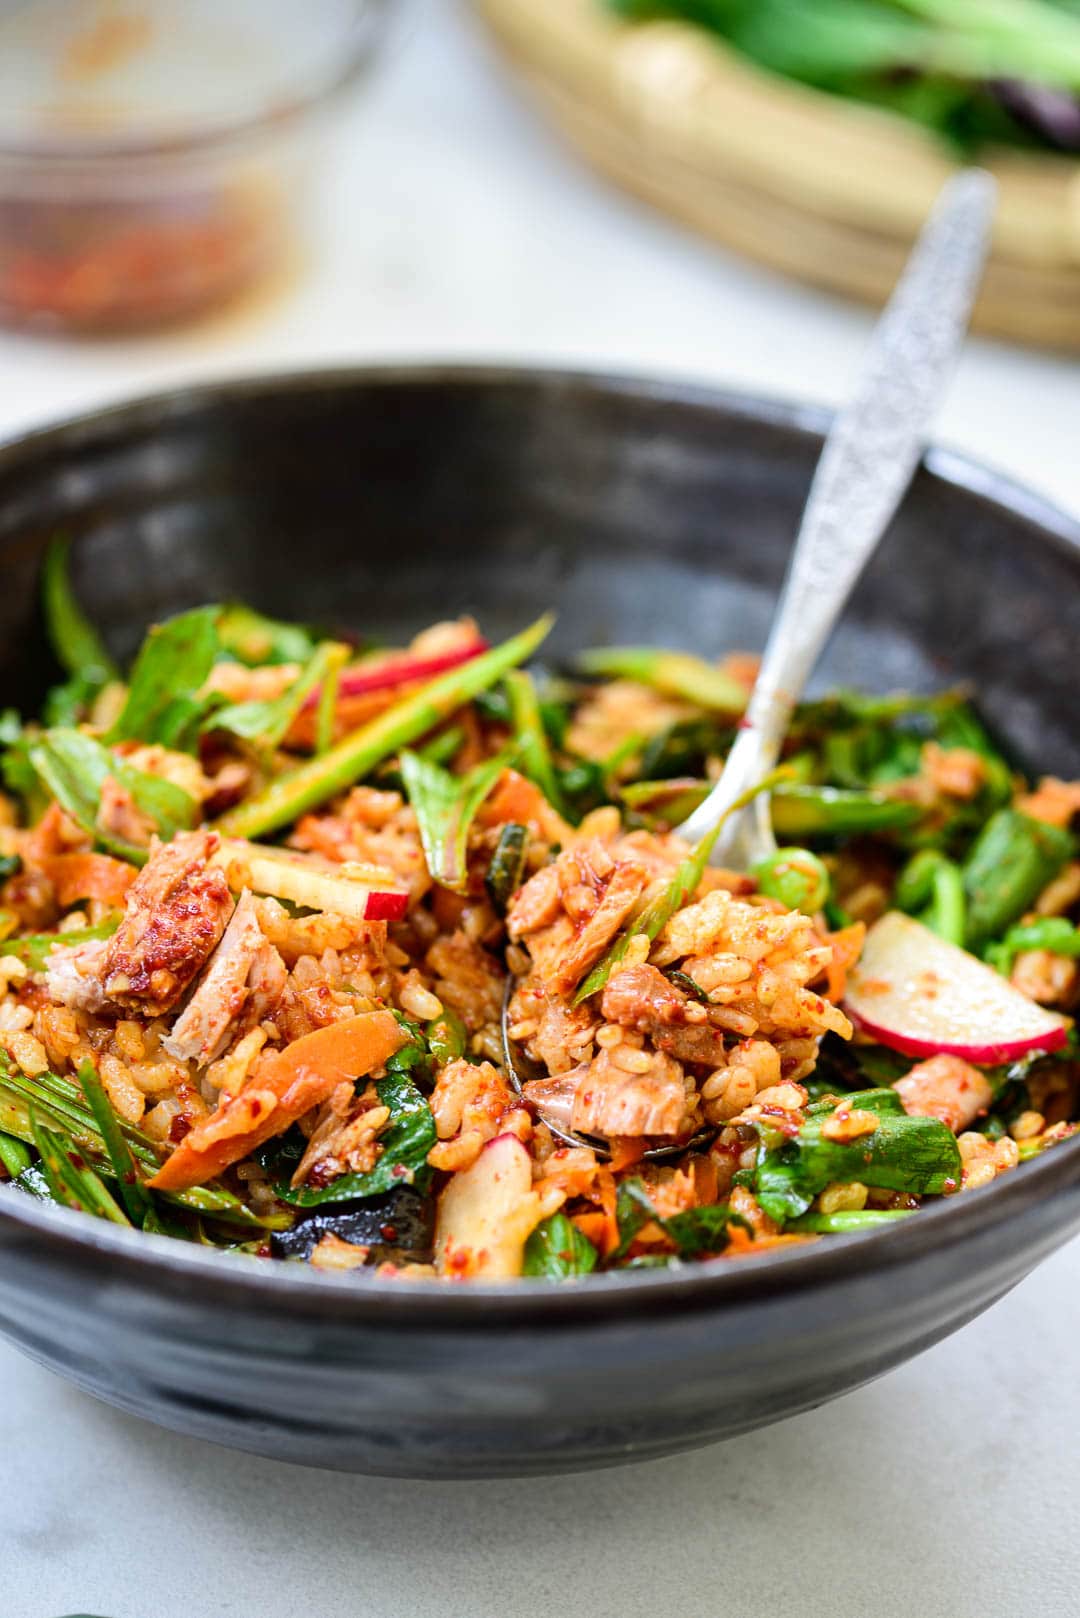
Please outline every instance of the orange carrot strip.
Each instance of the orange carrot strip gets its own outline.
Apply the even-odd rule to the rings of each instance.
[[[175,1191],[206,1183],[329,1098],[338,1084],[366,1075],[386,1061],[409,1037],[389,1011],[377,1011],[354,1016],[305,1035],[281,1051],[270,1053],[257,1062],[242,1090],[186,1136],[149,1183],[154,1189]]]
[[[111,908],[123,908],[129,887],[138,873],[135,867],[111,856],[93,853],[65,853],[42,858],[41,868],[54,886],[59,904],[66,908],[79,900],[96,899]]]
[[[845,992],[848,971],[859,959],[866,933],[865,923],[858,922],[848,927],[828,935],[828,941],[832,947],[832,957],[827,970],[827,997],[834,1003],[840,1003]]]

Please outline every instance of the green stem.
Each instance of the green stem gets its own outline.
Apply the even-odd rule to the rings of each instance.
[[[220,818],[215,825],[224,835],[252,838],[278,830],[353,784],[389,756],[432,729],[451,712],[503,677],[508,670],[529,658],[549,632],[554,619],[547,614],[518,635],[478,657],[447,671],[373,720],[355,730],[323,754],[287,771],[258,793]]]
[[[521,766],[524,774],[538,786],[549,803],[566,819],[567,811],[554,768],[534,683],[529,673],[515,668],[506,675],[504,683],[508,698],[514,735],[519,744]]]

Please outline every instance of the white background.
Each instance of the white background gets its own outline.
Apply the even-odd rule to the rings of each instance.
[[[1073,1244],[975,1325],[878,1384],[782,1426],[683,1458],[575,1479],[466,1485],[389,1483],[290,1469],[173,1437],[94,1403],[0,1346],[0,1611],[4,1618],[54,1618],[77,1611],[115,1618],[430,1618],[517,1618],[544,1612],[627,1618],[670,1612],[681,1618],[1060,1618],[1078,1611],[1080,1246]],[[71,345],[0,336],[0,433],[187,377],[372,358],[541,360],[659,371],[826,403],[844,396],[870,325],[867,314],[728,259],[609,191],[568,157],[515,98],[475,29],[448,0],[406,3],[389,50],[343,128],[311,251],[288,290],[194,332],[135,343]],[[940,437],[1016,474],[1080,514],[1080,395],[1075,364],[973,341],[942,417]]]

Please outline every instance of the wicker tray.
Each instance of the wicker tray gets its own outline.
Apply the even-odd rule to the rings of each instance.
[[[556,127],[595,167],[632,192],[728,247],[818,285],[879,303],[888,294],[923,217],[954,164],[935,136],[888,112],[844,101],[761,73],[698,29],[668,21],[630,27],[605,13],[600,0],[473,0],[502,49]],[[986,160],[1002,185],[994,249],[975,319],[980,330],[1028,342],[1080,350],[1080,164],[1065,157],[998,150]]]

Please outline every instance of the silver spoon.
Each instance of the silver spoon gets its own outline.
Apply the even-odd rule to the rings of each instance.
[[[963,341],[988,250],[997,192],[995,179],[981,170],[967,170],[950,180],[943,189],[874,332],[853,400],[834,420],[817,467],[746,716],[716,787],[677,831],[692,844],[711,831],[739,796],[764,778],[777,763],[791,715],[850,594],[896,512],[922,456],[928,432]],[[776,852],[767,794],[761,793],[751,804],[731,815],[712,850],[711,862],[745,870]],[[503,1042],[509,1079],[518,1094],[526,1078],[540,1075],[508,1035],[510,981],[503,1006]],[[605,1151],[603,1144],[545,1120],[561,1141]],[[691,1140],[657,1148],[644,1154],[653,1161],[680,1154],[714,1131]]]

